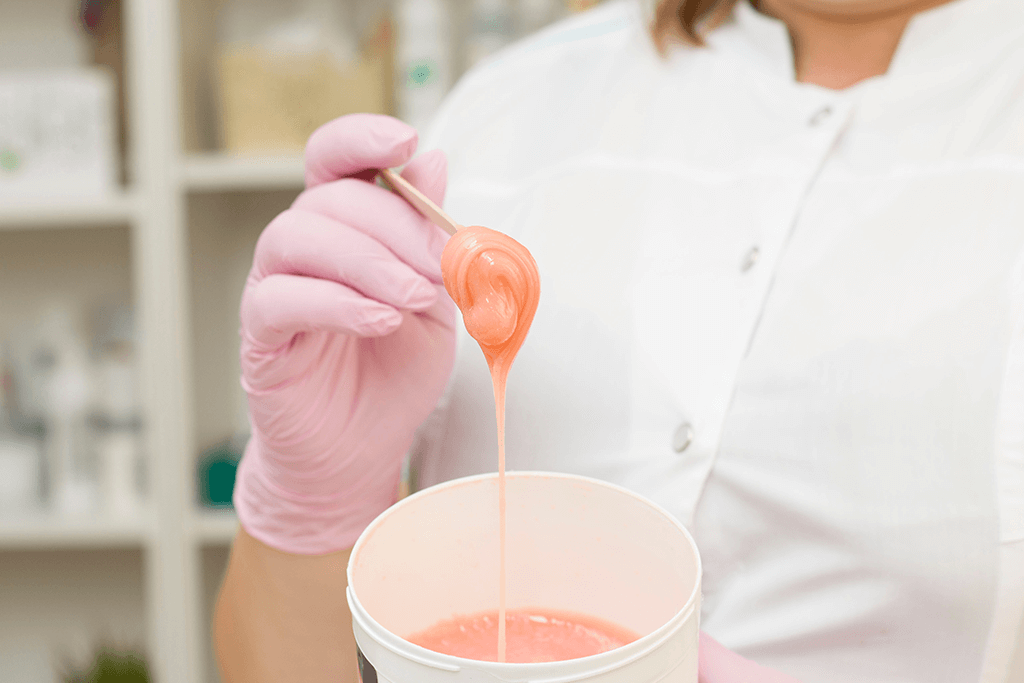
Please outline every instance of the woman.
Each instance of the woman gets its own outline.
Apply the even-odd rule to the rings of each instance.
[[[701,678],[704,683],[751,681],[821,683],[1003,681],[1024,607],[1024,10],[1018,0],[764,0],[759,4],[665,0],[649,21],[632,2],[614,2],[543,33],[468,75],[449,98],[425,147],[445,150],[418,155],[415,132],[392,119],[356,115],[331,122],[312,136],[307,151],[307,190],[262,235],[242,304],[243,368],[254,430],[234,494],[242,525],[219,602],[214,634],[225,680],[352,680],[354,660],[342,579],[348,550],[363,527],[394,500],[402,458],[411,447],[419,486],[494,468],[495,439],[487,368],[470,342],[454,358],[458,327],[437,270],[445,236],[394,196],[366,182],[369,169],[406,164],[405,176],[440,201],[461,221],[507,231],[537,258],[544,285],[541,307],[509,381],[509,467],[571,471],[621,483],[661,503],[693,530],[705,566]]]

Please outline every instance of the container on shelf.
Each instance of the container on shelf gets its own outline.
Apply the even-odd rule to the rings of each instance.
[[[54,304],[40,316],[37,329],[41,352],[49,355],[50,361],[44,369],[42,380],[46,429],[47,471],[51,503],[60,514],[77,515],[95,512],[99,502],[99,483],[88,413],[96,395],[95,378],[90,366],[87,344],[81,332],[79,317],[70,305]]]
[[[15,428],[10,407],[12,403],[14,386],[12,374],[8,366],[5,345],[0,345],[0,514],[25,512],[38,508],[41,503],[43,469],[41,440],[38,435],[29,433],[26,429],[19,430]]]
[[[106,69],[81,67],[55,70],[0,71],[0,198],[25,197],[54,199],[72,197],[96,199],[111,194],[118,188],[118,166],[115,139],[115,88],[113,76]]]
[[[128,142],[128,128],[126,102],[124,88],[125,79],[123,17],[122,0],[81,0],[80,22],[83,30],[88,34],[91,51],[91,64],[106,70],[114,81],[116,108],[116,140],[121,183],[127,182],[127,168],[126,157]]]
[[[39,441],[0,427],[0,513],[16,513],[34,510],[41,504],[42,453],[41,446]]]
[[[101,465],[100,495],[104,513],[117,517],[133,517],[141,511],[143,504],[140,492],[140,482],[139,441],[138,430],[130,426],[119,425],[109,427],[96,436],[96,453]]]
[[[244,451],[245,437],[235,437],[219,444],[202,453],[197,462],[197,486],[199,503],[204,507],[218,509],[232,509],[232,497],[238,464]]]
[[[512,42],[515,37],[515,24],[511,0],[473,0],[471,11],[470,33],[467,39],[466,54],[468,65],[471,66],[486,58]]]
[[[100,471],[99,491],[102,510],[111,516],[130,517],[137,515],[143,507],[143,466],[140,443],[141,421],[137,391],[134,346],[134,315],[131,307],[122,305],[107,305],[99,308],[94,318],[93,362],[97,388],[92,420],[94,448]]]
[[[18,324],[5,346],[5,393],[8,417],[0,420],[0,442],[19,443],[18,454],[27,453],[24,443],[35,443],[42,453],[35,471],[40,472],[42,499],[53,512],[71,516],[100,512],[130,518],[141,512],[142,500],[141,421],[135,387],[136,373],[133,358],[133,326],[130,306],[111,304],[100,306],[88,325],[81,309],[67,301],[44,306],[34,318]]]
[[[229,152],[301,152],[310,134],[323,123],[342,115],[355,112],[391,113],[392,44],[390,22],[382,16],[359,44],[350,18],[342,17],[336,10],[336,3],[314,0],[285,4],[283,8],[267,9],[267,4],[235,1],[228,4],[222,16],[221,44],[215,61],[221,144]]]

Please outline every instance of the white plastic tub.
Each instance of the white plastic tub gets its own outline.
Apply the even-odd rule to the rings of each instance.
[[[696,683],[701,567],[695,543],[682,525],[660,507],[622,488],[587,478],[550,473],[518,472],[507,474],[508,609],[534,608],[586,614],[619,624],[641,635],[638,641],[605,653],[567,661],[531,664],[484,662],[440,654],[409,643],[402,638],[425,629],[446,618],[497,609],[499,568],[497,474],[460,479],[419,492],[390,508],[367,528],[353,548],[348,568],[348,594],[364,683],[486,683],[503,682],[560,683]]]

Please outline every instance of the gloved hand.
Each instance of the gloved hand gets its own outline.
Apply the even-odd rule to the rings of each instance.
[[[241,301],[242,383],[248,394],[252,436],[239,468],[233,500],[242,525],[250,535],[272,547],[296,554],[318,554],[349,548],[369,522],[396,500],[403,456],[411,445],[414,432],[435,406],[452,369],[455,347],[455,307],[441,285],[440,257],[448,235],[421,216],[400,197],[371,183],[375,169],[406,164],[418,146],[415,129],[387,116],[355,114],[332,121],[313,133],[306,148],[306,190],[263,230]],[[429,152],[408,163],[402,175],[440,205],[446,186],[446,160],[442,152]]]
[[[788,675],[761,666],[729,650],[701,631],[699,638],[698,669],[698,683],[801,683]]]

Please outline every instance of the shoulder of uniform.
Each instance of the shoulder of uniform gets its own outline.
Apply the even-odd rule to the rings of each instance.
[[[635,0],[613,0],[587,12],[561,20],[500,52],[482,64],[478,70],[484,72],[518,61],[557,59],[569,52],[584,52],[603,49],[615,44],[635,38],[636,34],[645,32],[640,3]]]
[[[578,83],[589,79],[600,73],[603,64],[613,55],[631,47],[642,45],[647,38],[643,12],[637,0],[612,0],[584,13],[560,21],[496,53],[468,71],[460,80],[444,103],[435,120],[428,137],[435,144],[444,144],[444,139],[455,131],[465,132],[464,125],[503,108],[518,105],[542,94],[552,104],[550,87],[561,79]]]

